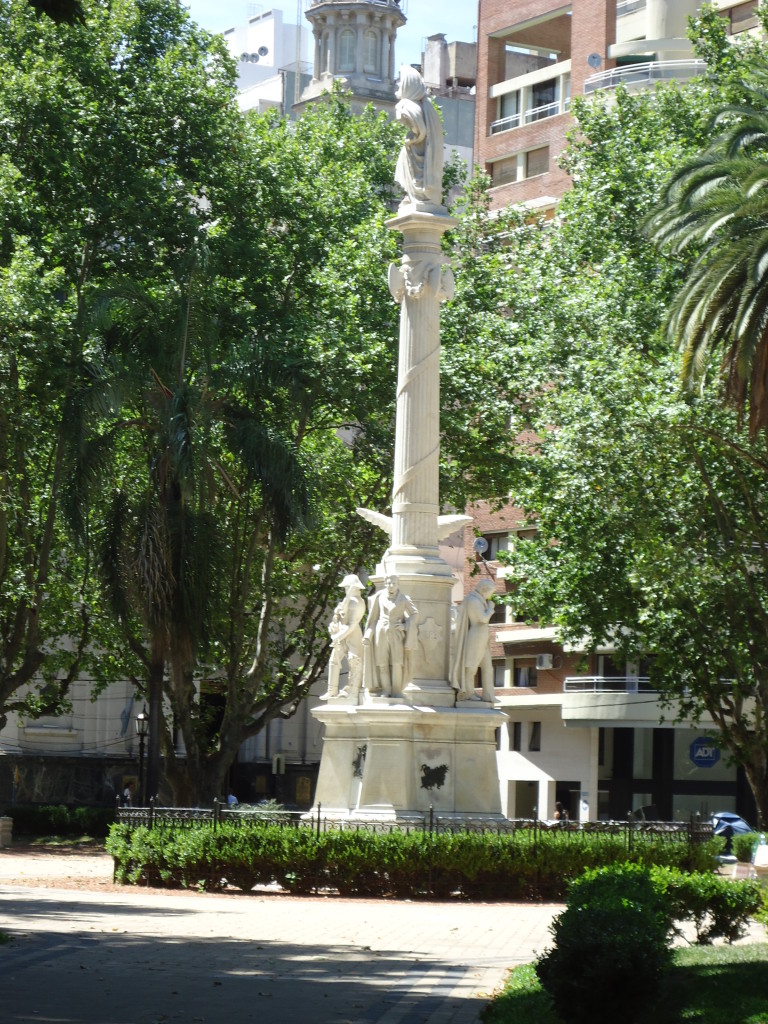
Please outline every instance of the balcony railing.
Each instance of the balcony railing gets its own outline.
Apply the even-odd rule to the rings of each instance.
[[[620,84],[630,84],[649,85],[655,82],[674,80],[682,81],[705,74],[706,68],[706,61],[688,58],[687,60],[655,61],[613,68],[596,74],[586,80],[584,86],[585,95],[597,90],[615,88]]]
[[[553,117],[568,111],[570,102],[568,97],[564,103],[556,101],[529,109],[523,112],[491,122],[489,131],[491,135],[500,133],[545,119]]]
[[[519,113],[514,115],[497,120],[491,123],[490,128],[490,134],[495,134],[507,131],[520,126],[521,122],[521,116]]]
[[[616,9],[616,14],[617,18],[625,16],[645,8],[647,5],[647,0],[619,0]]]
[[[575,677],[566,677],[564,681],[564,692],[585,692],[597,693],[609,692],[620,693],[657,692],[648,677],[629,676],[623,677],[589,676],[577,676]]]

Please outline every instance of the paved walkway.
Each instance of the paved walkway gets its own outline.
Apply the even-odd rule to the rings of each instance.
[[[562,909],[557,905],[477,904],[301,898],[266,892],[228,896],[147,890],[111,886],[111,860],[104,855],[75,858],[57,855],[25,857],[15,852],[0,850],[0,930],[11,934],[12,942],[0,947],[0,1015],[4,1024],[45,1021],[54,1024],[163,1024],[171,1022],[310,1024],[475,1024],[484,1005],[512,965],[530,961],[549,944],[549,921]]]

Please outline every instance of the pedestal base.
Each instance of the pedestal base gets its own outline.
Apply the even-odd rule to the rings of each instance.
[[[421,822],[432,814],[457,821],[503,820],[496,755],[495,730],[501,727],[507,716],[481,702],[454,708],[415,706],[390,702],[385,706],[335,706],[316,709],[311,713],[327,727],[314,806],[310,815],[337,820],[363,821],[384,820]]]

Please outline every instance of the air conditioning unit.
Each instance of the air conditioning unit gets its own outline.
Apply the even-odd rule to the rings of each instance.
[[[545,654],[538,654],[536,657],[536,666],[537,670],[548,670],[553,668],[553,658],[552,654],[547,653]]]

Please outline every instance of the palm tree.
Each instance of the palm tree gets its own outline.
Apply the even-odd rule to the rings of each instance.
[[[721,130],[709,147],[682,167],[668,183],[658,208],[649,217],[644,228],[653,241],[673,254],[694,257],[668,312],[665,327],[669,339],[678,345],[683,354],[683,378],[690,387],[701,383],[716,349],[722,350],[721,370],[726,399],[748,423],[749,434],[753,437],[761,430],[768,430],[768,73],[755,68],[742,103],[723,106],[714,119],[713,128]]]
[[[309,501],[306,481],[294,448],[257,405],[243,403],[220,369],[213,373],[200,354],[217,346],[210,327],[217,320],[205,306],[205,286],[192,275],[186,285],[158,298],[128,282],[106,294],[95,319],[106,348],[115,354],[115,382],[112,413],[100,435],[92,438],[82,461],[101,467],[101,474],[89,473],[98,482],[109,476],[114,482],[106,507],[101,535],[101,567],[106,594],[127,643],[144,668],[150,707],[147,790],[156,793],[161,743],[166,755],[166,774],[178,801],[196,802],[217,794],[229,764],[227,752],[208,742],[220,723],[200,698],[196,684],[206,652],[213,606],[225,599],[233,556],[227,508],[255,490],[251,505],[263,527],[255,529],[253,545],[283,542],[288,531],[304,522]],[[166,694],[185,745],[185,759],[176,762],[171,724],[162,719],[162,694]]]

